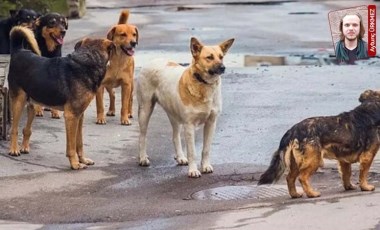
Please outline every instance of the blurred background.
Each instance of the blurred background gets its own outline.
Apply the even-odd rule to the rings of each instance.
[[[80,18],[84,16],[86,11],[86,0],[0,0],[0,18],[4,18],[9,17],[9,10],[17,10],[23,8],[27,8],[32,9],[41,14],[44,14],[50,12],[57,12],[70,18]]]

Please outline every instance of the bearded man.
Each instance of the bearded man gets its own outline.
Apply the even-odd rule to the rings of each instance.
[[[368,58],[367,49],[367,43],[363,39],[365,33],[365,29],[363,23],[362,18],[360,14],[347,14],[341,19],[339,27],[341,33],[340,36],[340,40],[336,44],[336,56],[339,64],[340,63],[355,64],[355,61],[359,59],[364,59]]]

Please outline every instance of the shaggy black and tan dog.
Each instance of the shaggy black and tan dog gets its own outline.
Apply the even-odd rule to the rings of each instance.
[[[36,103],[60,110],[64,111],[65,124],[66,128],[66,154],[69,159],[70,163],[72,169],[79,169],[95,163],[91,160],[86,158],[83,149],[82,129],[84,112],[94,97],[104,77],[111,53],[115,50],[114,44],[109,39],[84,39],[76,44],[74,52],[66,57],[60,57],[52,58],[40,57],[40,52],[32,31],[23,27],[14,27],[11,32],[11,58],[8,77],[9,91],[13,120],[11,127],[11,135],[9,154],[13,156],[18,156],[22,153],[30,153],[29,141],[32,133],[31,128],[32,123],[35,116],[34,111],[34,104]],[[28,104],[27,110],[28,114],[26,125],[23,131],[23,139],[21,149],[18,145],[18,126],[25,104]],[[23,45],[27,43],[31,50],[23,49]]]
[[[308,197],[316,197],[321,196],[319,192],[313,190],[310,184],[309,180],[312,175],[319,167],[323,165],[323,158],[334,159],[338,161],[340,171],[344,189],[349,191],[356,188],[351,182],[351,164],[358,162],[360,163],[359,185],[362,191],[372,191],[376,188],[367,181],[368,172],[374,158],[380,146],[379,130],[380,120],[380,92],[368,90],[361,94],[359,99],[362,103],[351,111],[342,113],[336,116],[314,117],[306,119],[295,125],[285,133],[280,142],[279,148],[274,154],[269,167],[260,178],[258,184],[270,184],[278,180],[288,167],[289,172],[286,178],[290,197],[295,198],[301,197],[303,193],[297,193],[295,183],[298,177],[304,191]]]

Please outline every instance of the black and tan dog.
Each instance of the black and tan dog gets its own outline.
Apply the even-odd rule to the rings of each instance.
[[[274,154],[269,167],[260,178],[258,184],[269,184],[278,180],[285,171],[286,167],[290,169],[286,178],[288,186],[289,193],[292,198],[297,198],[303,196],[296,191],[295,181],[298,178],[306,195],[311,198],[320,196],[319,192],[313,190],[310,184],[309,180],[313,173],[321,166],[323,166],[323,158],[332,159],[337,159],[344,188],[346,190],[352,190],[356,188],[351,182],[351,164],[358,162],[360,163],[359,185],[362,191],[372,191],[376,188],[372,185],[368,184],[367,178],[370,166],[380,146],[379,130],[380,120],[380,92],[368,90],[361,94],[359,99],[362,103],[351,111],[342,113],[336,116],[315,117],[306,119],[295,125],[285,133],[280,142],[279,148]]]
[[[35,21],[39,16],[40,15],[33,10],[31,9],[21,9],[19,10],[11,10],[10,13],[10,17],[6,19],[0,21],[0,54],[10,54],[10,41],[9,36],[11,29],[15,26],[24,26],[29,28],[33,28],[33,24]]]
[[[66,153],[72,169],[79,169],[95,163],[91,159],[85,158],[83,150],[82,129],[84,111],[95,96],[97,90],[103,80],[110,54],[115,48],[112,42],[106,39],[85,39],[77,43],[74,52],[66,57],[53,58],[39,57],[40,52],[32,31],[23,27],[15,27],[11,32],[11,58],[8,77],[11,107],[13,118],[13,122],[11,128],[11,136],[9,154],[13,156],[18,156],[22,153],[29,153],[29,142],[31,134],[31,128],[32,122],[35,116],[34,111],[34,103],[40,104],[64,111],[65,124],[66,128]],[[23,131],[23,141],[20,149],[17,142],[19,121],[24,107],[28,102],[27,110],[28,114],[26,125]],[[25,40],[32,51],[22,48]]]
[[[68,22],[67,18],[57,13],[49,13],[45,15],[38,18],[35,23],[34,30],[35,35],[39,48],[41,52],[41,56],[50,58],[62,56],[62,48],[63,42],[66,32],[68,28]],[[37,104],[35,107],[36,112],[36,116],[43,117],[43,108]],[[58,110],[52,109],[51,112],[51,117],[54,118],[59,119],[60,117]]]
[[[35,23],[35,36],[42,56],[51,58],[54,57],[62,57],[62,52],[61,52],[64,39],[66,32],[68,28],[68,22],[67,18],[57,13],[49,13],[45,15],[38,18]]]
[[[134,83],[134,50],[138,43],[138,30],[135,25],[127,24],[129,14],[129,10],[123,10],[120,15],[118,24],[112,27],[108,33],[107,38],[113,41],[116,47],[116,52],[111,55],[111,65],[108,69],[106,75],[96,96],[97,119],[96,124],[105,124],[106,122],[104,111],[103,96],[105,87],[109,95],[110,105],[106,116],[115,116],[115,93],[114,88],[121,86],[121,115],[120,120],[122,125],[131,125],[130,119],[132,116],[133,93]]]

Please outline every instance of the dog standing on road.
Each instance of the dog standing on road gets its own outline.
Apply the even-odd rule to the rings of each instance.
[[[62,51],[63,40],[65,36],[66,32],[68,28],[68,22],[67,18],[57,13],[49,13],[45,15],[38,18],[35,23],[35,35],[39,48],[41,52],[41,56],[50,58],[62,56],[61,49]],[[43,108],[39,105],[35,105],[36,116],[43,117]],[[51,117],[56,119],[60,118],[59,110],[51,109]]]
[[[8,79],[12,114],[13,118],[10,135],[11,135],[9,155],[14,156],[18,156],[22,153],[29,153],[30,149],[29,142],[32,133],[31,126],[35,116],[34,103],[40,104],[64,111],[65,124],[66,130],[66,155],[69,159],[70,164],[72,169],[80,169],[95,164],[92,160],[85,157],[83,149],[83,140],[82,131],[84,112],[94,97],[99,86],[104,77],[111,52],[114,52],[115,47],[112,42],[106,39],[84,39],[75,45],[75,51],[66,57],[47,58],[39,56],[41,52],[40,51],[32,31],[23,27],[15,27],[11,32],[11,58]],[[18,145],[18,127],[22,112],[27,103],[27,120],[25,128],[23,130],[23,139],[21,149]],[[31,50],[22,49],[26,42]]]
[[[375,187],[369,184],[367,180],[369,169],[376,154],[379,149],[380,145],[379,127],[380,123],[380,92],[376,91],[368,90],[361,94],[359,100],[361,104],[351,111],[342,113],[336,116],[316,117],[306,119],[296,124],[284,134],[280,142],[280,146],[273,156],[269,167],[261,176],[258,184],[270,184],[278,180],[285,171],[286,167],[290,169],[286,178],[288,187],[289,193],[292,198],[300,198],[302,193],[297,193],[295,183],[298,178],[306,195],[311,198],[320,196],[319,192],[313,190],[310,184],[309,180],[312,175],[319,167],[323,166],[323,158],[338,160],[344,190],[352,190],[356,188],[351,182],[351,164],[358,162],[360,163],[359,185],[362,191],[373,191]]]
[[[221,92],[221,74],[225,72],[225,67],[223,63],[223,58],[235,40],[233,38],[215,46],[205,46],[199,42],[196,38],[191,38],[190,48],[193,57],[192,64],[187,68],[171,61],[157,60],[150,65],[142,69],[138,78],[137,89],[138,111],[138,117],[140,129],[139,148],[139,164],[142,166],[149,166],[150,162],[146,152],[146,136],[148,123],[156,103],[160,104],[167,113],[173,129],[173,141],[176,153],[175,158],[179,165],[189,165],[188,177],[200,177],[201,173],[198,169],[195,160],[195,127],[204,124],[204,142],[202,153],[201,169],[203,173],[209,173],[213,172],[213,168],[210,163],[209,158],[210,148],[216,125],[217,117],[221,110],[222,101]],[[182,125],[184,126],[185,138],[187,150],[187,159],[183,153],[180,135]]]
[[[131,125],[129,118],[131,118],[132,114],[134,75],[134,59],[133,57],[135,48],[138,43],[138,30],[136,26],[127,23],[129,12],[128,10],[123,10],[120,15],[118,24],[112,27],[106,36],[109,40],[113,41],[116,47],[116,52],[111,55],[111,65],[106,74],[101,86],[96,94],[97,124],[106,124],[106,121],[104,113],[104,106],[103,101],[104,89],[105,87],[109,95],[110,103],[109,109],[106,116],[115,116],[115,93],[114,88],[121,86],[121,116],[120,120],[122,125]]]

